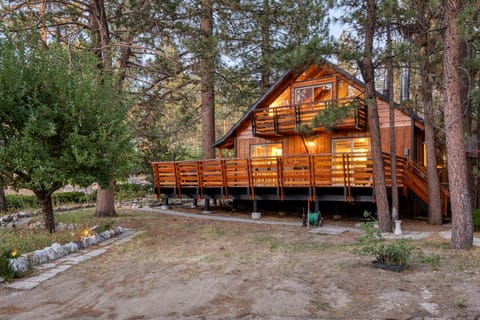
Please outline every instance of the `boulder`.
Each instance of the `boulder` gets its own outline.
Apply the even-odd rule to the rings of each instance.
[[[45,249],[43,250],[38,250],[34,251],[34,258],[36,262],[35,264],[40,264],[48,262],[48,256],[46,251]]]
[[[71,242],[64,245],[63,246],[64,249],[69,253],[73,253],[79,250],[79,248],[78,244],[74,242]]]
[[[20,273],[27,272],[29,269],[29,264],[28,260],[25,256],[21,256],[21,257],[14,259],[10,259],[9,262],[10,267],[16,272],[22,272]]]
[[[57,243],[53,243],[51,247],[52,247],[56,254],[57,258],[57,259],[64,256],[68,254],[69,252],[63,248],[63,246]]]

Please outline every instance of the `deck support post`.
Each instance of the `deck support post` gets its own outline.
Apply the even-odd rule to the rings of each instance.
[[[198,198],[193,198],[193,202],[191,206],[191,208],[196,208],[198,204]]]
[[[210,211],[210,199],[207,195],[204,200],[204,210],[201,212],[204,214],[208,214],[212,213]]]
[[[253,210],[251,214],[253,220],[254,219],[260,219],[261,217],[261,212],[258,212],[258,204],[256,199],[254,199],[253,202]]]
[[[166,195],[161,198],[161,206],[160,208],[164,210],[167,209],[168,209],[168,203],[169,205],[168,201],[169,197]]]

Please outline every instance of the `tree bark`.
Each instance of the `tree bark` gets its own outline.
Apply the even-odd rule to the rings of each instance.
[[[389,137],[390,151],[391,173],[391,200],[392,214],[394,213],[393,208],[397,208],[396,209],[397,216],[391,218],[394,220],[398,220],[399,218],[398,213],[400,212],[399,203],[398,185],[397,176],[397,165],[396,144],[395,121],[394,94],[394,85],[393,80],[394,76],[393,59],[392,45],[391,34],[391,25],[390,20],[387,29],[387,45],[389,49],[389,57],[387,63],[387,78],[388,88],[389,110]]]
[[[367,5],[367,22],[365,28],[365,44],[363,57],[359,64],[365,83],[365,98],[368,108],[368,115],[372,154],[373,160],[373,168],[375,184],[375,194],[379,226],[382,232],[392,232],[392,222],[389,209],[388,197],[386,187],[384,163],[382,153],[379,119],[374,78],[373,53],[373,44],[375,28],[376,14],[376,5],[375,0],[368,0]]]
[[[215,50],[213,38],[213,7],[212,0],[201,0],[201,19],[200,30],[201,34],[200,59],[200,66],[201,78],[200,82],[201,88],[202,141],[202,154],[204,159],[215,158],[214,149],[212,145],[215,141],[215,125],[214,102],[214,79],[215,65],[214,61],[215,57]]]
[[[430,57],[432,53],[430,49],[431,45],[430,43],[429,30],[430,22],[425,19],[425,14],[427,3],[423,0],[419,6],[420,13],[419,16],[422,29],[418,40],[420,47],[420,69],[421,83],[420,90],[422,97],[422,101],[424,112],[425,138],[428,193],[429,202],[428,211],[428,223],[438,225],[442,224],[441,198],[440,193],[440,183],[437,168],[434,115],[432,89],[433,85],[431,75],[433,71],[431,66]]]
[[[53,191],[40,191],[38,192],[34,191],[42,211],[44,219],[45,227],[50,233],[54,233],[55,231],[55,226],[53,208],[52,199],[52,195]]]
[[[444,117],[446,136],[446,143],[448,167],[449,188],[452,212],[452,231],[451,244],[453,249],[464,249],[471,248],[473,244],[473,230],[471,196],[467,183],[468,181],[464,142],[464,127],[462,111],[461,83],[462,79],[461,73],[461,46],[457,23],[458,16],[461,10],[462,1],[456,0],[444,0],[445,18],[445,25],[444,56],[443,64],[444,74],[443,82],[444,90]]]
[[[104,188],[99,188],[97,191],[96,207],[95,216],[100,217],[111,217],[117,215],[115,209],[114,204],[115,182],[113,179],[110,183],[108,188],[102,189]]]
[[[7,210],[6,198],[5,194],[4,185],[2,184],[0,184],[0,212],[5,213]]]

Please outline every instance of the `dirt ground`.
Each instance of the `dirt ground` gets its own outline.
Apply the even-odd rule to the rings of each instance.
[[[125,226],[147,231],[126,244],[110,247],[105,254],[75,266],[29,291],[23,291],[0,287],[0,319],[256,319],[480,319],[480,248],[459,252],[449,249],[449,242],[436,236],[414,242],[426,254],[422,257],[417,255],[408,270],[398,273],[371,268],[372,258],[355,256],[350,252],[359,233],[349,232],[338,235],[325,235],[307,232],[305,228],[301,227],[222,222],[131,211],[121,211]],[[444,228],[432,228],[421,222],[405,221],[403,230],[425,230],[438,231]],[[432,258],[432,254],[440,255],[440,260]]]

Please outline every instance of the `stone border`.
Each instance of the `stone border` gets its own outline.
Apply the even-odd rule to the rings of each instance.
[[[16,272],[23,273],[33,269],[36,266],[49,262],[54,261],[67,255],[89,247],[89,246],[97,244],[108,239],[120,235],[126,230],[120,226],[119,226],[114,229],[104,231],[99,234],[95,233],[85,237],[81,237],[79,241],[75,241],[62,245],[54,243],[49,247],[47,247],[42,250],[37,250],[29,253],[23,254],[19,257],[14,259],[9,259],[9,266]]]

